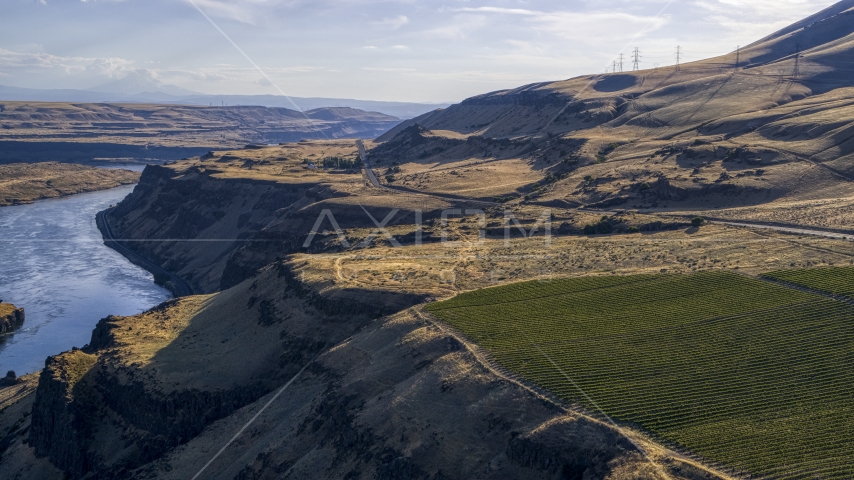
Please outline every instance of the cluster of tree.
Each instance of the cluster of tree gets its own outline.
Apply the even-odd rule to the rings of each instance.
[[[355,158],[350,158],[333,156],[324,158],[321,163],[321,166],[326,169],[359,169],[363,166],[361,159],[357,157]]]

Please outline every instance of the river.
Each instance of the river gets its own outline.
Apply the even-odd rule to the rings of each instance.
[[[109,315],[133,315],[144,311],[170,298],[169,292],[153,283],[152,275],[131,263],[117,252],[105,246],[95,223],[96,213],[120,201],[132,191],[133,185],[109,190],[41,201],[33,204],[0,208],[0,300],[24,308],[26,316],[23,327],[11,335],[0,337],[0,376],[13,369],[18,375],[40,371],[47,357],[88,343],[98,320]]]

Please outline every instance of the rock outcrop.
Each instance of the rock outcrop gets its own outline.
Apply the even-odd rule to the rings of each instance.
[[[340,250],[340,246],[324,242],[325,238],[338,239],[335,233],[323,233],[331,227],[328,219],[309,248],[304,246],[316,223],[327,212],[335,218],[343,231],[376,227],[362,205],[376,218],[382,219],[394,208],[402,209],[387,226],[415,224],[415,208],[420,209],[424,224],[437,218],[449,205],[437,199],[420,200],[410,209],[397,198],[357,198],[336,184],[330,185],[328,178],[300,177],[285,183],[243,172],[244,176],[224,175],[217,169],[200,164],[147,166],[134,192],[114,208],[106,211],[104,216],[116,238],[170,239],[163,241],[130,242],[123,245],[185,281],[197,292],[211,293],[232,287],[255,275],[258,270],[287,255],[305,251],[312,253]],[[200,249],[198,240],[206,241]]]
[[[23,325],[25,318],[24,308],[18,308],[13,305],[9,304],[0,303],[0,335],[8,334],[19,328]]]

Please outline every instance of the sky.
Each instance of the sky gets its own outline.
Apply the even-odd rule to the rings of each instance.
[[[394,101],[455,103],[474,95],[538,82],[559,80],[604,71],[621,52],[627,60],[635,47],[641,49],[641,68],[674,64],[677,44],[684,50],[684,61],[698,60],[733,51],[836,2],[817,0],[267,0],[2,0],[0,11],[0,85],[34,88],[92,88],[132,74],[206,94],[276,94]]]

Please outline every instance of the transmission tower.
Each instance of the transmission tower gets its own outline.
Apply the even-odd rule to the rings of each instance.
[[[617,71],[617,61],[615,60],[614,59],[612,69],[612,73],[616,73]]]
[[[737,46],[736,54],[736,58],[735,67],[738,68],[740,63],[740,46],[741,45]]]
[[[624,72],[623,71],[624,54],[620,52],[619,58],[619,71],[622,72]]]
[[[676,51],[676,72],[680,71],[680,67],[682,56],[682,51],[681,46],[677,46]]]
[[[633,54],[633,71],[639,71],[640,57],[641,59],[639,48],[635,47]]]

